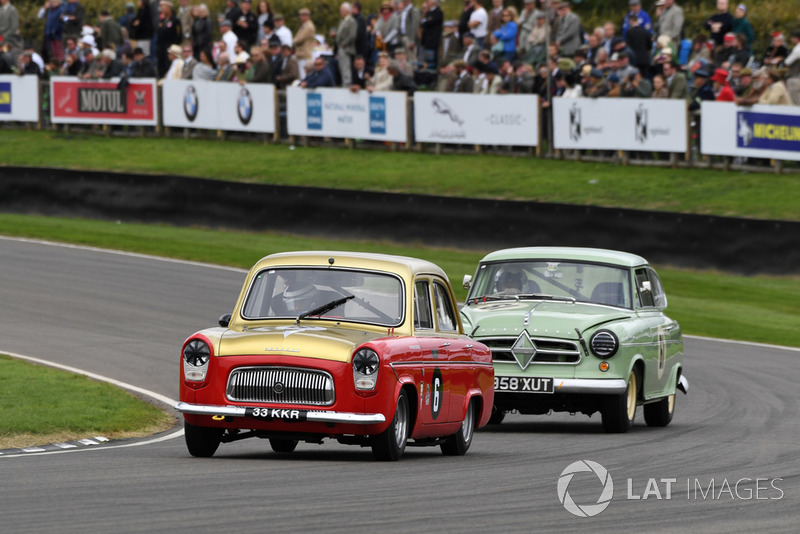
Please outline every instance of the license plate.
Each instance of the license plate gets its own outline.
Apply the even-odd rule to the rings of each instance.
[[[301,422],[307,420],[307,410],[282,409],[272,408],[246,407],[245,416],[263,420],[273,421],[275,420],[293,422]]]
[[[494,381],[494,387],[495,391],[529,393],[541,393],[552,394],[554,390],[554,379],[549,377],[513,377],[495,376]]]

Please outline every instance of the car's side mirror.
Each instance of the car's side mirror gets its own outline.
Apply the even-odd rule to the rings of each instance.
[[[462,287],[465,289],[470,289],[472,281],[472,276],[470,275],[464,275],[462,283]]]
[[[221,315],[218,320],[219,326],[224,327],[228,327],[232,318],[232,314],[231,313],[227,313],[222,315]]]

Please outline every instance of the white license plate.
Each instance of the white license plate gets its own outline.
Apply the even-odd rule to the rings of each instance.
[[[552,394],[554,390],[554,379],[549,377],[515,377],[495,376],[494,381],[494,391],[529,393],[535,393]]]

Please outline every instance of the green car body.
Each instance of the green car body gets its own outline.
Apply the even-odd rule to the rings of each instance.
[[[664,313],[667,301],[662,285],[654,269],[641,256],[603,249],[552,247],[530,247],[495,251],[481,260],[474,278],[465,277],[464,285],[471,290],[461,313],[465,331],[492,350],[495,373],[495,408],[492,422],[500,423],[506,411],[516,410],[524,414],[545,414],[551,411],[564,411],[589,415],[600,411],[604,428],[610,432],[625,432],[631,427],[638,406],[642,406],[646,423],[651,426],[667,426],[674,414],[676,389],[688,391],[688,382],[683,374],[683,344],[680,326]]]

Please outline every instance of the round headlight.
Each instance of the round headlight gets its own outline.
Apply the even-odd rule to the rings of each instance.
[[[189,342],[184,348],[183,353],[183,357],[186,363],[193,366],[198,367],[205,365],[209,361],[210,355],[210,350],[207,344],[200,340],[195,339]]]
[[[619,343],[615,334],[607,330],[602,330],[595,333],[590,340],[590,347],[593,354],[598,357],[604,359],[612,357],[617,351],[619,347]]]
[[[353,367],[356,372],[363,375],[371,375],[377,372],[380,362],[380,360],[376,352],[370,349],[361,349],[355,353],[353,357]]]

